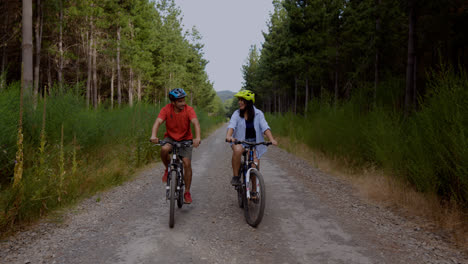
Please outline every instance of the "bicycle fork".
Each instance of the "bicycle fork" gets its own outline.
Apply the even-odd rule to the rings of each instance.
[[[245,176],[246,186],[246,194],[248,199],[250,199],[250,184],[249,186],[250,180],[250,173],[252,170],[256,170],[256,168],[249,168]],[[256,190],[258,191],[260,187],[259,182],[257,179],[256,184]]]

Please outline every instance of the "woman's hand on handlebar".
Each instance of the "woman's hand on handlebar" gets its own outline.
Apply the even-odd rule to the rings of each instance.
[[[232,142],[232,143],[238,140],[236,140],[236,139],[231,136],[227,136],[226,138],[226,142]]]
[[[278,144],[278,142],[274,139],[269,140],[271,141],[272,145],[277,146]]]

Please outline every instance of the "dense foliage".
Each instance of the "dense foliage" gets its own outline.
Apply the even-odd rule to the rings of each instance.
[[[16,223],[32,220],[58,207],[65,206],[95,193],[100,190],[119,184],[132,177],[138,168],[159,159],[159,150],[148,141],[154,121],[160,109],[167,101],[156,104],[139,103],[131,107],[126,105],[118,109],[99,108],[95,110],[86,108],[86,101],[76,93],[80,92],[70,89],[66,93],[54,92],[38,102],[36,111],[31,104],[25,106],[25,119],[23,123],[24,139],[23,143],[24,155],[24,170],[21,182],[22,188],[11,188],[12,178],[16,151],[16,135],[19,104],[19,84],[15,83],[0,93],[0,132],[5,136],[0,138],[0,232],[10,228]],[[206,137],[211,129],[223,120],[223,116],[216,117],[210,116],[202,108],[195,108],[202,130],[202,137]],[[163,138],[164,126],[159,132]]]
[[[31,90],[37,102],[37,94],[44,94],[46,87],[53,87],[56,83],[60,90],[75,86],[80,87],[78,93],[87,98],[87,104],[97,107],[100,103],[112,107],[126,103],[132,105],[135,101],[160,102],[167,97],[168,90],[177,87],[182,87],[188,92],[187,103],[199,106],[210,112],[222,111],[222,103],[216,96],[213,85],[209,80],[205,70],[207,62],[203,57],[203,46],[201,37],[196,28],[183,33],[181,12],[172,0],[161,0],[156,2],[152,0],[73,0],[69,1],[59,0],[46,1],[34,0],[33,4],[34,50],[34,66],[37,71],[34,75],[34,86]],[[0,90],[5,88],[8,83],[21,79],[21,33],[22,5],[21,1],[6,0],[0,2],[0,13],[5,14],[1,19],[0,57],[1,65]]]
[[[290,138],[294,142],[303,143],[331,157],[338,157],[347,161],[349,166],[358,167],[375,165],[405,182],[411,183],[418,191],[438,194],[444,200],[455,201],[461,205],[468,206],[468,139],[466,132],[468,124],[468,79],[466,75],[457,75],[449,70],[433,75],[428,86],[429,91],[419,111],[406,119],[400,115],[380,107],[371,111],[362,111],[359,106],[362,100],[357,96],[336,108],[331,100],[313,104],[308,110],[307,118],[289,113],[283,115],[271,114],[267,116],[271,127],[276,134]]]
[[[376,1],[372,0],[358,1],[330,0],[274,0],[275,9],[268,23],[268,31],[264,33],[265,41],[260,49],[253,47],[243,68],[244,88],[253,90],[258,96],[258,105],[264,109],[273,112],[286,112],[305,113],[308,103],[331,98],[335,103],[348,100],[355,94],[365,95],[361,107],[368,108],[378,105],[409,113],[419,106],[418,98],[423,98],[427,91],[427,72],[441,64],[452,65],[456,73],[468,64],[468,37],[462,25],[468,24],[468,5],[463,1],[458,0],[442,1]]]
[[[160,108],[166,103],[169,90],[178,87],[184,88],[188,94],[186,102],[195,107],[202,129],[202,137],[224,119],[224,105],[216,94],[205,70],[207,62],[203,57],[203,45],[196,27],[186,33],[182,31],[180,11],[172,0],[53,0],[49,1],[33,0],[16,1],[6,0],[0,2],[1,21],[0,26],[0,131],[3,135],[0,139],[0,231],[9,230],[17,223],[35,219],[58,207],[65,206],[101,190],[122,182],[131,177],[136,169],[156,158],[157,149],[148,142],[152,125]]]
[[[265,41],[260,49],[253,46],[242,69],[245,82],[243,88],[253,90],[257,96],[257,105],[268,112],[281,113],[269,116],[273,130],[277,133],[305,143],[315,149],[334,157],[341,157],[359,166],[371,164],[381,167],[414,186],[416,190],[440,194],[443,199],[452,200],[468,206],[468,160],[466,131],[468,127],[468,84],[466,73],[468,58],[468,38],[462,25],[468,24],[468,6],[465,1],[454,0],[446,1],[391,1],[297,0],[273,0],[275,9],[270,18],[268,32],[264,33]]]

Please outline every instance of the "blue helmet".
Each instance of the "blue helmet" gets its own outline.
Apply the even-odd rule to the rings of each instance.
[[[169,92],[169,99],[172,101],[182,98],[186,97],[187,95],[185,91],[181,88],[175,88]]]

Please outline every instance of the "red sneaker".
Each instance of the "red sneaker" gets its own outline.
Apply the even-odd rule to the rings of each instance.
[[[168,171],[167,167],[165,170],[164,176],[163,174],[162,181],[163,183],[167,183]]]
[[[191,204],[192,202],[192,200],[190,192],[185,192],[184,195],[184,203],[187,204]]]

